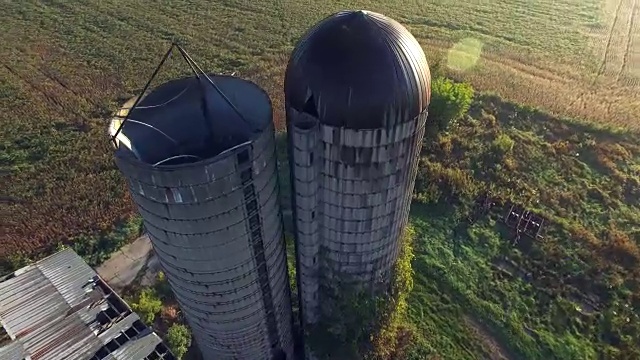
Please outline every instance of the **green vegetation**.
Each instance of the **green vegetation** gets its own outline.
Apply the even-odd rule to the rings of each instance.
[[[11,341],[11,339],[7,332],[1,324],[0,325],[0,347],[1,347],[7,344]]]
[[[130,219],[115,227],[113,230],[95,235],[82,235],[71,240],[70,245],[76,253],[83,257],[86,262],[93,267],[97,266],[108,259],[112,254],[133,239],[139,237],[142,233],[142,218],[135,216]]]
[[[166,336],[168,345],[175,356],[179,360],[183,359],[188,350],[191,345],[192,338],[190,330],[184,325],[180,324],[173,324],[169,329]]]
[[[493,150],[496,155],[503,156],[511,151],[515,145],[515,141],[510,137],[506,134],[502,133],[496,136],[492,143]]]
[[[154,285],[155,290],[160,298],[164,302],[169,301],[174,299],[174,295],[171,289],[168,281],[164,272],[163,271],[159,271],[156,277],[156,281]]]
[[[318,323],[308,330],[307,341],[314,354],[322,359],[367,359],[376,360],[402,358],[405,344],[400,344],[399,334],[406,335],[410,330],[410,325],[406,322],[407,298],[413,287],[413,274],[411,263],[413,256],[412,242],[415,234],[412,228],[408,227],[405,231],[402,247],[394,270],[390,289],[384,293],[374,296],[366,289],[361,289],[345,283],[335,283],[324,291],[330,298],[322,301],[330,302],[333,310],[324,314]]]
[[[381,297],[373,297],[369,291],[358,289],[354,286],[335,284],[330,289],[326,289],[324,293],[331,293],[331,300],[323,299],[322,307],[331,304],[332,311],[325,314],[314,326],[307,330],[307,343],[317,357],[321,359],[332,359],[336,358],[349,359],[360,359],[366,354],[369,337],[375,330],[385,300]]]
[[[463,83],[456,83],[449,79],[441,77],[437,77],[432,80],[431,93],[431,101],[429,107],[428,121],[430,126],[439,132],[446,131],[456,124],[468,111],[473,99],[473,89],[469,84]]]
[[[294,238],[291,234],[287,233],[286,232],[285,237],[287,249],[287,268],[289,280],[290,287],[292,296],[291,300],[294,317],[296,320],[299,315],[299,306],[297,292],[298,291],[297,284],[296,274]]]
[[[409,317],[421,335],[410,348],[421,351],[420,359],[433,357],[463,359],[502,355],[514,359],[544,359],[639,358],[640,354],[637,344],[640,339],[640,253],[638,249],[640,208],[640,146],[637,135],[555,118],[531,108],[506,103],[494,96],[481,95],[455,130],[439,135],[438,140],[425,143],[416,185],[412,221],[417,233],[415,245],[415,288],[409,299]],[[507,209],[502,208],[470,223],[468,219],[476,197],[487,191],[497,203],[516,202],[547,218],[544,238],[512,245],[513,233],[498,219]]]
[[[142,219],[138,216],[134,216],[128,220],[116,225],[114,229],[110,231],[105,231],[90,235],[81,235],[66,242],[59,242],[53,246],[49,246],[43,249],[37,254],[37,258],[42,258],[61,250],[69,246],[91,266],[94,267],[98,266],[108,259],[116,251],[133,239],[139,237],[142,233]],[[4,260],[0,259],[0,276],[9,273],[27,265],[32,261],[31,257],[24,252],[18,252],[9,255]]]
[[[150,325],[153,324],[157,314],[161,312],[163,308],[163,304],[161,299],[154,288],[143,288],[134,301],[130,303],[131,308],[139,315],[143,322]]]
[[[414,290],[409,292],[406,306],[397,301],[395,316],[380,316],[380,301],[347,289],[341,293],[340,310],[310,333],[311,344],[323,357],[358,358],[364,353],[370,359],[473,359],[477,358],[548,359],[637,358],[640,329],[640,231],[637,221],[640,213],[640,146],[634,133],[554,117],[530,107],[515,105],[492,95],[476,96],[467,114],[460,119],[458,126],[425,141],[414,194],[414,204],[410,221],[415,232],[412,255],[404,255],[398,266],[406,268],[406,261],[412,257],[413,277],[395,283]],[[514,232],[500,221],[511,201],[545,217],[543,237],[537,240],[525,239],[514,245]],[[497,205],[486,214],[475,217],[475,202],[482,194],[488,194]],[[376,335],[368,339],[363,334],[369,331]]]
[[[414,258],[413,244],[416,236],[413,226],[407,226],[403,235],[400,253],[395,267],[388,299],[381,310],[381,314],[378,321],[379,325],[372,337],[372,348],[367,358],[373,360],[398,359],[409,359],[412,351],[406,340],[414,336],[415,329],[408,321],[407,317],[408,305],[408,297],[414,287],[414,272],[412,265]]]
[[[199,359],[197,355],[191,352],[192,334],[178,306],[174,293],[172,292],[165,274],[163,271],[159,271],[156,276],[154,282],[148,286],[141,286],[140,283],[135,281],[123,290],[128,302],[133,310],[139,315],[142,320],[164,339],[175,356],[179,359]]]
[[[282,77],[288,54],[299,35],[325,15],[346,8],[366,8],[386,14],[405,24],[423,46],[431,64],[441,60],[444,75],[471,82],[478,91],[494,91],[504,98],[587,119],[638,128],[638,62],[629,61],[624,44],[635,44],[638,36],[627,19],[632,1],[622,2],[618,10],[610,8],[611,1],[589,0],[471,2],[387,0],[379,3],[353,0],[336,2],[256,1],[191,1],[188,5],[163,2],[143,3],[118,0],[3,3],[0,79],[0,184],[3,230],[0,240],[0,273],[19,267],[50,253],[58,242],[73,247],[94,266],[139,232],[125,182],[114,165],[105,134],[105,119],[121,102],[139,91],[171,39],[178,37],[203,68],[225,73],[236,71],[266,88],[273,100],[275,125],[283,129]],[[464,359],[502,355],[515,359],[638,358],[640,291],[639,250],[640,148],[638,135],[566,120],[482,94],[461,119],[452,111],[441,133],[425,143],[416,185],[412,222],[415,230],[414,289],[407,298],[409,323],[398,321],[396,352],[408,359]],[[512,247],[512,236],[493,213],[470,224],[466,220],[478,195],[487,191],[500,202],[515,201],[548,218],[544,239]],[[450,87],[463,86],[435,78],[434,105],[465,104]],[[171,59],[157,80],[161,81],[189,73],[183,63]],[[157,297],[166,300],[159,291],[147,294],[152,319],[157,315]],[[169,304],[160,315],[175,322],[179,313]]]
[[[143,3],[116,0],[3,3],[0,79],[0,169],[2,176],[2,210],[6,217],[1,241],[0,260],[18,252],[37,259],[59,241],[69,244],[75,239],[83,239],[112,231],[117,224],[128,221],[136,211],[127,196],[126,184],[113,164],[112,155],[105,133],[105,119],[126,99],[140,91],[171,39],[179,39],[204,69],[225,73],[236,72],[257,82],[269,92],[273,100],[276,124],[282,129],[283,119],[282,78],[287,56],[295,42],[310,25],[331,13],[346,8],[365,8],[389,15],[407,26],[423,46],[430,62],[442,60],[444,68],[452,56],[447,49],[478,54],[482,58],[464,74],[454,70],[456,77],[467,78],[483,90],[496,90],[502,95],[561,111],[575,112],[599,119],[624,120],[623,107],[600,94],[602,101],[575,102],[575,106],[568,106],[574,99],[559,95],[576,96],[577,85],[563,80],[588,78],[589,84],[602,56],[597,52],[606,45],[607,18],[601,13],[601,0],[568,0],[540,2],[505,1],[497,2],[408,1],[390,0],[375,3],[357,0],[333,2],[264,1],[192,1],[188,5],[163,2]],[[182,61],[172,57],[158,76],[159,81],[190,73]],[[640,92],[628,90],[614,93],[617,102],[629,104],[619,93],[631,95]],[[603,114],[589,107],[594,103],[613,113]],[[563,21],[558,23],[556,14],[564,14]],[[597,40],[593,49],[589,44],[591,38]]]
[[[0,261],[0,276],[3,276],[12,272],[18,269],[28,265],[32,262],[31,258],[23,252],[19,252],[17,253],[11,254],[4,259]]]

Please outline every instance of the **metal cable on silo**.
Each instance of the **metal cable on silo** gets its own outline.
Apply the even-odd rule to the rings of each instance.
[[[161,61],[154,71],[152,75],[144,87],[142,91],[140,96],[138,96],[136,100],[130,109],[134,109],[142,99],[142,95],[146,93],[150,85],[153,80],[157,75],[159,71],[168,58],[172,52],[175,45],[176,44],[172,44],[168,51],[164,55]],[[112,135],[111,140],[114,144],[117,147],[116,139],[129,117],[130,110],[125,116],[119,127],[117,128],[115,133]]]
[[[192,155],[175,155],[177,156],[172,156],[163,160],[160,161],[152,165],[153,167],[160,165],[165,162],[167,161],[176,159],[181,158],[194,158],[200,160],[202,160],[202,158],[198,156]]]
[[[140,106],[136,107],[136,110],[146,109],[157,108],[163,106],[164,106],[177,99],[189,90],[192,85],[193,84],[188,84],[182,91],[172,98],[168,100],[163,103],[154,105]],[[132,107],[130,108],[121,108],[121,110],[131,110],[134,108]]]
[[[177,44],[174,44],[178,50],[188,63],[192,69],[196,74],[194,67],[195,66],[205,78],[213,87],[218,93],[229,105],[240,118],[244,122],[251,127],[252,124],[246,120],[244,116],[239,110],[224,93],[213,81],[200,67],[190,56],[182,47]]]
[[[160,104],[138,107],[137,106],[140,102],[147,91],[151,83],[155,78],[162,67],[173,51],[174,47],[179,47],[181,54],[186,55],[181,48],[174,41],[172,44],[153,73],[134,103],[128,110],[139,109],[149,109],[164,106],[175,100],[188,91],[191,85],[186,86],[182,91],[172,98]],[[144,125],[153,129],[160,133],[175,144],[179,144],[174,139],[159,129],[147,123],[129,118],[131,111],[127,111],[120,125],[112,136],[112,140],[117,147],[116,139],[127,121]],[[190,157],[200,159],[202,158],[194,155],[182,154],[162,160],[152,166],[155,166],[172,159],[183,157]],[[197,73],[191,62],[185,57],[186,61],[198,79],[199,78]]]
[[[128,122],[134,123],[146,126],[158,132],[164,136],[172,142],[177,146],[178,145],[177,141],[161,130],[147,123],[137,120],[128,118]],[[179,158],[194,158],[198,160],[202,160],[201,157],[194,155],[184,154],[182,155],[178,155],[169,157],[154,164],[151,166],[157,166],[167,161]],[[122,117],[117,115],[114,117]],[[139,155],[135,155],[139,158]]]
[[[132,119],[129,118],[128,121],[134,123],[146,126],[153,129],[160,133],[172,142],[177,145],[178,144],[177,141],[165,133],[161,130],[149,124],[138,120]],[[113,117],[122,117],[117,115]]]
[[[153,126],[144,122],[131,119],[129,117],[132,109],[148,109],[162,107],[174,101],[187,92],[190,88],[191,84],[185,87],[182,91],[172,98],[160,104],[137,107],[147,91],[151,83],[155,78],[160,70],[175,48],[177,48],[180,53],[191,69],[197,79],[200,80],[200,73],[228,104],[246,125],[252,128],[252,125],[224,93],[180,45],[174,41],[143,88],[141,95],[137,97],[133,105],[125,110],[130,110],[123,116],[115,116],[124,119],[111,137],[111,139],[117,148],[117,143],[116,139],[122,130],[126,122],[129,121],[150,127],[163,135],[177,145],[177,142],[167,134]],[[169,160],[180,158],[194,158],[200,160],[203,158],[194,155],[186,154],[180,154],[161,160],[152,166],[157,166]]]

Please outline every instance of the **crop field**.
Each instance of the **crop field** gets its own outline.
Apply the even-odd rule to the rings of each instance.
[[[107,118],[124,100],[138,94],[172,40],[180,41],[205,70],[237,74],[255,81],[270,93],[274,106],[274,120],[281,130],[284,121],[282,85],[288,54],[305,30],[323,17],[338,10],[360,8],[384,13],[406,25],[421,43],[430,62],[451,77],[470,82],[478,90],[497,95],[480,97],[467,121],[437,144],[425,147],[421,179],[437,179],[439,188],[416,190],[424,204],[415,208],[413,222],[420,235],[416,245],[416,285],[409,315],[419,331],[416,339],[429,355],[445,358],[502,357],[513,358],[549,358],[552,353],[579,359],[591,358],[595,353],[634,358],[633,342],[638,343],[638,240],[640,153],[637,138],[640,122],[640,0],[519,0],[423,1],[193,0],[181,2],[126,0],[1,0],[0,27],[0,192],[0,262],[19,256],[36,256],[62,242],[72,243],[97,238],[88,248],[107,242],[117,226],[120,243],[134,213],[124,181],[115,167],[106,133]],[[492,181],[503,187],[494,191],[504,198],[527,193],[526,201],[553,220],[545,240],[526,251],[504,245],[506,236],[493,214],[452,234],[464,205],[447,207],[430,200],[435,193],[462,199],[460,204],[469,204],[478,187]],[[517,142],[510,153],[495,160],[490,145],[501,133]],[[158,76],[158,82],[190,72],[176,56]],[[598,127],[556,120],[563,115],[589,121]],[[511,103],[539,107],[554,116],[545,115]],[[451,236],[461,240],[454,257]],[[457,193],[467,185],[472,191]]]
[[[638,71],[639,64],[638,0],[624,0],[614,3],[593,0],[469,2],[443,1],[344,1],[340,2],[282,1],[193,1],[172,4],[161,1],[3,1],[0,82],[0,118],[2,129],[0,161],[3,177],[2,206],[9,215],[0,256],[19,251],[31,253],[60,240],[66,241],[80,235],[107,231],[133,213],[123,182],[114,168],[105,132],[106,118],[125,99],[139,92],[172,38],[183,43],[204,69],[226,73],[235,72],[258,81],[273,97],[276,123],[282,124],[282,77],[288,53],[304,30],[324,16],[344,8],[365,8],[387,14],[406,24],[424,46],[430,61],[450,70],[451,75],[472,82],[477,89],[496,92],[507,99],[538,106],[554,112],[582,117],[601,123],[638,127]],[[186,65],[173,58],[161,73],[158,81],[188,73]]]

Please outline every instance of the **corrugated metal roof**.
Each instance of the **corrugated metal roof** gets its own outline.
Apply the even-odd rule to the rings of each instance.
[[[132,341],[128,342],[120,348],[113,353],[109,358],[114,359],[142,359],[146,356],[153,352],[157,345],[163,341],[154,333],[151,333],[145,337],[145,341]]]
[[[12,340],[8,345],[0,348],[0,360],[23,360],[27,354],[34,360],[91,359],[104,346],[130,328],[139,318],[99,278],[96,272],[90,267],[71,249],[66,249],[18,271],[14,277],[0,283],[0,321]],[[140,334],[128,339],[106,358],[119,360],[140,360],[149,355],[161,341],[157,335],[142,325],[146,329]],[[102,329],[99,314],[104,318],[103,322],[107,324],[113,316],[112,322],[107,329]],[[119,301],[121,309],[115,311],[111,301]],[[112,314],[107,318],[103,310]],[[116,316],[122,311],[122,315]]]
[[[398,123],[412,120],[427,108],[430,100],[430,72],[425,55],[419,43],[405,27],[392,19],[378,13],[366,11],[342,11],[326,18],[313,27],[300,39],[290,57],[285,76],[285,92],[287,106],[311,114],[324,124],[355,129],[368,129],[391,127]]]
[[[25,352],[21,343],[16,341],[10,343],[6,346],[0,348],[0,359],[6,359],[10,360],[17,359],[23,360],[26,356],[26,352]]]

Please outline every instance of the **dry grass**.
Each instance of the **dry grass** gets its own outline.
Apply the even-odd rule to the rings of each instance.
[[[364,8],[388,14],[406,25],[423,45],[431,62],[436,63],[459,39],[472,38],[483,45],[477,66],[451,74],[471,81],[477,89],[497,92],[506,99],[543,107],[557,114],[571,115],[638,129],[640,106],[638,86],[638,0],[609,0],[603,6],[600,0],[517,1],[481,2],[387,0],[383,2],[360,0],[322,2],[233,0],[208,2],[197,0],[186,4],[133,0],[5,2],[1,16],[0,69],[0,153],[2,213],[7,214],[1,237],[0,258],[19,251],[33,253],[61,240],[70,241],[82,234],[109,230],[115,222],[134,214],[124,183],[114,166],[105,134],[105,117],[123,100],[139,91],[171,39],[180,39],[204,68],[226,73],[235,72],[259,82],[272,96],[276,124],[283,126],[282,79],[288,53],[301,34],[312,24],[330,13],[347,8]],[[186,66],[173,59],[159,76],[159,81],[188,73]],[[598,77],[603,59],[606,67]]]
[[[363,8],[387,14],[405,24],[422,44],[432,65],[439,61],[446,68],[449,50],[462,39],[473,39],[463,44],[480,44],[479,60],[464,70],[447,70],[451,76],[470,81],[478,90],[498,93],[502,98],[540,107],[554,113],[640,130],[640,33],[638,29],[640,0],[523,0],[480,1],[434,0],[255,1],[243,0],[173,2],[132,0],[51,0],[39,2],[5,1],[0,16],[0,174],[0,215],[3,221],[0,234],[0,259],[19,252],[37,254],[61,240],[72,242],[81,235],[109,231],[117,221],[135,213],[107,142],[105,118],[124,100],[139,92],[171,39],[179,38],[204,69],[237,74],[255,81],[269,92],[274,106],[274,121],[281,130],[284,123],[282,82],[288,54],[304,30],[327,14],[346,8]],[[600,131],[521,111],[513,105],[484,98],[481,113],[473,116],[482,125],[465,127],[441,142],[442,152],[429,166],[457,186],[465,186],[483,171],[463,171],[464,166],[491,160],[482,157],[494,131],[501,129],[516,140],[516,150],[501,163],[488,162],[484,170],[500,166],[499,174],[512,174],[520,178],[515,187],[505,175],[498,178],[504,192],[520,195],[539,189],[542,204],[562,223],[554,241],[545,242],[542,255],[531,262],[517,259],[544,276],[531,287],[517,279],[493,281],[490,263],[502,241],[498,233],[476,235],[496,248],[476,247],[465,264],[449,257],[451,219],[434,218],[420,230],[426,234],[416,268],[419,274],[411,303],[411,317],[428,339],[429,354],[417,358],[472,358],[495,346],[473,336],[464,322],[456,322],[460,289],[478,296],[462,298],[476,316],[484,313],[512,349],[539,357],[563,347],[566,339],[580,341],[576,351],[593,349],[611,355],[635,355],[639,321],[624,322],[630,310],[615,299],[603,306],[617,314],[604,333],[609,337],[599,343],[586,343],[600,336],[601,319],[577,320],[560,295],[555,302],[545,305],[545,290],[561,294],[569,285],[626,298],[639,308],[637,205],[640,171],[637,140],[607,138]],[[159,76],[160,81],[188,73],[188,69],[173,58]],[[534,342],[522,327],[525,321],[546,338]],[[509,301],[516,311],[511,319],[501,310],[503,301]],[[569,313],[569,326],[553,322]],[[91,251],[101,243],[81,241]],[[449,161],[455,169],[435,165]],[[162,317],[173,318],[175,314],[168,311]],[[552,169],[539,170],[540,163]],[[532,294],[541,298],[532,304]]]
[[[476,67],[466,72],[451,72],[454,76],[472,82],[478,90],[496,92],[508,100],[540,107],[557,115],[574,117],[634,129],[640,129],[640,24],[640,0],[606,0],[601,3],[600,21],[589,24],[581,22],[579,27],[584,42],[567,52],[555,51],[550,47],[519,49],[515,46],[498,48],[489,43],[478,62]],[[445,52],[450,46],[448,42],[426,42],[427,51]],[[567,19],[556,14],[556,31],[560,31]],[[559,33],[549,34],[548,42],[553,44]],[[562,37],[571,38],[570,32]],[[542,6],[536,3],[532,8]]]

